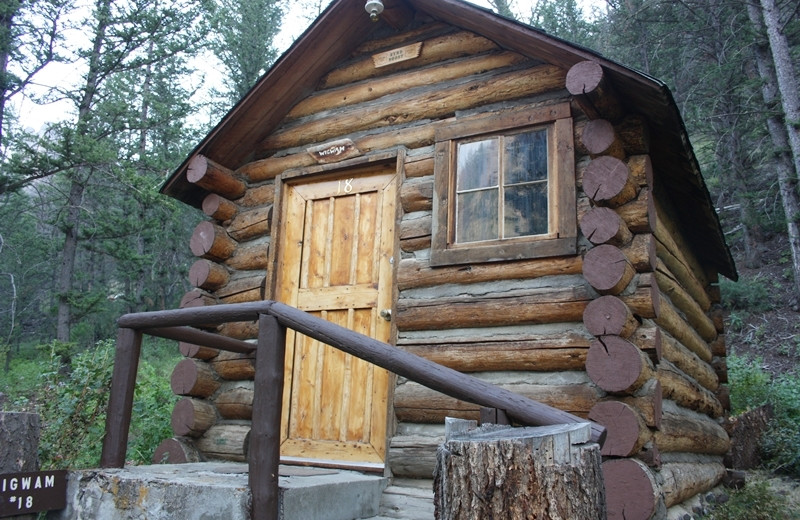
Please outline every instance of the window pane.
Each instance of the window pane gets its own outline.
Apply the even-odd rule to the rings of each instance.
[[[462,191],[490,187],[498,185],[498,147],[497,138],[479,141],[459,144],[457,151],[457,191]]]
[[[505,185],[515,184],[525,182],[547,180],[547,133],[545,129],[536,131],[505,137]]]
[[[537,183],[505,188],[504,219],[504,238],[544,234],[548,233],[548,216],[547,185],[545,181]]]
[[[456,218],[456,242],[460,243],[494,239],[498,238],[498,191],[494,189],[469,192],[457,195]]]

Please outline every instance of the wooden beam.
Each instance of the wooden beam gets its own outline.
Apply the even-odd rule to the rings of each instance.
[[[255,376],[252,427],[250,432],[249,467],[248,477],[252,495],[251,518],[255,520],[276,520],[280,517],[279,504],[280,495],[279,482],[279,473],[281,430],[281,413],[283,398],[286,330],[273,316],[259,315],[259,333]]]
[[[142,332],[127,328],[120,328],[118,332],[114,367],[106,421],[106,426],[101,457],[100,466],[104,468],[122,468],[125,463],[126,453],[133,403],[133,397],[142,341]]]

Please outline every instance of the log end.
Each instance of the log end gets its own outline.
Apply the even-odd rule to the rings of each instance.
[[[589,302],[584,310],[583,319],[584,324],[589,332],[594,336],[615,335],[625,336],[631,334],[629,330],[631,326],[635,327],[636,321],[625,303],[617,297],[610,295],[605,295]]]
[[[174,406],[171,418],[171,424],[174,434],[178,436],[187,436],[193,433],[191,426],[192,426],[194,419],[194,407],[189,399],[184,398],[178,401]]]
[[[156,449],[152,458],[152,464],[177,464],[201,461],[201,457],[198,451],[188,443],[175,438],[171,438],[163,441]]]
[[[587,374],[596,385],[607,392],[625,392],[630,390],[640,379],[645,368],[638,347],[618,336],[604,336],[592,342],[587,354],[586,365]]]
[[[190,239],[190,248],[193,254],[199,257],[207,254],[212,249],[216,234],[214,226],[210,221],[203,221],[197,225]]]
[[[187,169],[187,180],[191,183],[196,183],[205,176],[208,166],[208,161],[205,156],[198,154],[191,159]]]
[[[615,211],[611,208],[598,206],[591,209],[581,218],[579,224],[582,234],[593,244],[597,245],[612,241],[617,237],[623,234],[621,230],[626,225]],[[627,238],[631,237],[628,231],[624,236]]]
[[[585,169],[583,180],[583,190],[592,200],[602,203],[609,201],[620,195],[629,183],[630,172],[628,166],[618,158],[608,155],[594,158]]]
[[[644,444],[641,440],[645,432],[641,431],[641,422],[632,408],[626,404],[616,401],[604,401],[595,405],[589,413],[590,419],[606,427],[607,431],[607,438],[600,453],[604,456],[617,456],[624,457],[632,455]]]
[[[605,153],[616,141],[616,135],[613,127],[610,122],[604,119],[596,119],[590,121],[585,125],[581,137],[581,141],[586,150],[593,155],[597,155]]]
[[[197,384],[201,376],[199,372],[197,364],[191,359],[183,359],[174,367],[170,380],[171,388],[174,394],[179,395],[190,395]]]
[[[585,254],[582,270],[584,276],[589,284],[601,294],[618,294],[624,290],[635,274],[635,270],[621,250],[608,244],[602,244],[591,249]]]
[[[605,486],[609,520],[650,519],[656,511],[659,494],[658,486],[649,470],[643,463],[633,459],[615,459],[606,461],[602,465],[602,469]]]
[[[566,89],[573,95],[581,95],[590,93],[596,90],[603,80],[603,71],[602,67],[598,62],[586,60],[573,65],[568,72],[566,78]]]

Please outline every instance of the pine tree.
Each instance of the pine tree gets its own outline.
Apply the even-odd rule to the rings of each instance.
[[[230,103],[238,102],[265,72],[277,57],[278,53],[273,42],[280,30],[283,16],[282,0],[219,0],[213,22],[215,36],[212,40],[211,48],[225,68],[224,85],[226,90],[224,94]]]

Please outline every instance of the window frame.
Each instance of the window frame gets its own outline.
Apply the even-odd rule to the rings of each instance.
[[[549,257],[575,254],[577,250],[577,231],[575,165],[573,135],[573,125],[569,102],[565,102],[546,106],[457,122],[437,130],[435,149],[431,266]],[[460,141],[502,135],[510,135],[543,128],[548,132],[548,233],[544,234],[474,242],[455,243],[455,203],[457,146]]]

